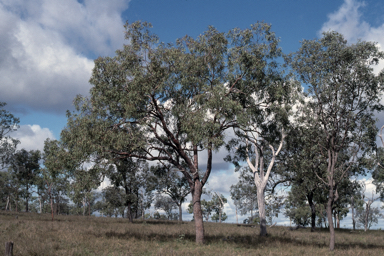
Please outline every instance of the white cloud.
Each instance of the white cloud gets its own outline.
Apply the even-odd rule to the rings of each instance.
[[[332,13],[328,15],[328,22],[324,23],[318,35],[321,36],[321,32],[332,30],[337,31],[343,34],[347,40],[351,40],[355,41],[359,38],[362,38],[365,32],[369,26],[365,21],[361,21],[361,13],[359,12],[359,8],[363,7],[365,3],[361,3],[354,0],[345,0],[341,7],[337,11]]]
[[[365,6],[365,3],[354,0],[345,0],[341,7],[335,12],[328,15],[328,21],[324,23],[318,34],[320,37],[322,32],[330,31],[331,30],[336,31],[344,35],[344,37],[348,42],[353,43],[357,42],[358,38],[364,41],[372,41],[378,43],[379,48],[383,51],[382,45],[384,45],[384,23],[376,27],[371,26],[369,23],[362,19],[362,14],[360,10]],[[376,73],[384,68],[384,62],[381,62],[375,69]]]
[[[88,82],[94,65],[92,58],[96,56],[112,55],[116,49],[121,48],[124,42],[124,29],[121,14],[128,6],[129,0],[118,0],[103,2],[92,0],[86,0],[82,3],[72,0],[63,1],[59,0],[38,0],[33,2],[26,0],[0,0],[0,70],[0,88],[2,92],[0,101],[6,101],[10,108],[18,109],[23,108],[54,112],[63,114],[65,110],[71,107],[73,98],[78,94],[87,94],[90,87]]]
[[[383,51],[384,39],[384,24],[379,25],[375,27],[371,25],[363,19],[361,9],[366,6],[364,2],[360,2],[355,0],[345,0],[341,7],[336,11],[328,15],[328,21],[324,23],[318,34],[321,36],[321,32],[332,30],[336,31],[344,35],[345,39],[350,43],[356,43],[358,39],[365,41],[371,41],[376,42],[380,50]],[[374,66],[374,71],[376,74],[384,69],[384,61],[383,60],[376,66]],[[384,113],[380,113],[375,116],[379,119],[377,126],[380,128],[384,123]],[[381,103],[384,104],[384,98]],[[378,145],[382,146],[380,142]]]
[[[19,150],[23,148],[27,150],[37,150],[43,151],[44,147],[44,142],[47,138],[54,139],[56,139],[55,138],[52,132],[47,128],[43,128],[38,125],[21,125],[19,129],[11,134],[12,137],[20,140],[20,144],[17,147],[18,151]]]

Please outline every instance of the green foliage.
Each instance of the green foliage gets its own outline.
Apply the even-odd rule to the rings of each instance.
[[[376,192],[379,193],[382,201],[384,200],[384,167],[383,169],[384,163],[384,147],[380,147],[375,150],[375,154],[373,155],[371,159],[374,165],[375,166],[371,166],[373,170],[372,174],[373,182],[372,182],[376,187]]]
[[[257,209],[257,190],[256,186],[254,182],[253,174],[250,168],[241,168],[238,183],[234,185],[231,185],[230,190],[231,197],[240,213],[242,215],[248,214],[250,212],[252,218],[254,214]]]
[[[309,224],[311,220],[311,211],[307,204],[307,201],[305,195],[303,196],[301,193],[297,194],[296,191],[301,189],[297,187],[293,187],[289,193],[287,199],[285,203],[285,216],[292,220],[296,225],[305,226]],[[301,195],[301,197],[299,196],[297,195]]]
[[[204,200],[206,199],[201,200],[201,204],[202,214],[205,219],[205,221],[209,221],[210,216],[213,212],[214,213],[215,219],[210,218],[215,221],[217,216],[217,222],[220,218],[220,213],[221,215],[221,220],[224,221],[227,217],[225,213],[221,210],[225,207],[222,203],[227,203],[227,199],[221,194],[220,195],[221,201],[218,196],[215,192],[214,193],[211,200]],[[188,213],[192,214],[193,212],[193,203],[191,202],[188,206]],[[213,194],[210,192],[205,192],[209,195]],[[224,215],[225,214],[225,218],[223,217]]]
[[[330,250],[334,250],[334,234],[332,225],[332,209],[334,202],[339,199],[338,188],[344,178],[349,179],[360,160],[370,149],[375,148],[377,131],[375,114],[384,109],[381,100],[383,88],[383,82],[384,71],[377,75],[373,71],[373,65],[377,65],[380,60],[384,59],[384,53],[379,51],[377,44],[370,42],[359,41],[355,44],[349,45],[341,34],[333,31],[323,33],[323,38],[316,40],[304,40],[300,49],[286,58],[287,62],[291,65],[300,81],[308,85],[308,91],[309,99],[301,110],[307,118],[305,125],[311,128],[310,130],[321,130],[313,139],[320,148],[321,156],[327,164],[326,179],[322,181],[327,185],[328,196],[327,209],[331,235]],[[343,160],[343,154],[349,157]]]
[[[159,194],[158,194],[155,199],[155,201],[154,205],[155,209],[160,209],[166,212],[167,219],[172,219],[173,215],[172,211],[176,209],[177,209],[177,205],[170,197],[166,197]]]
[[[374,224],[378,224],[379,219],[383,218],[383,215],[378,207],[370,207],[368,213],[368,217],[365,215],[367,214],[366,209],[362,208],[358,208],[356,212],[357,226],[358,227],[364,227],[365,224],[367,219],[367,230],[369,230]]]
[[[95,60],[95,65],[90,82],[92,86],[89,98],[79,96],[75,99],[76,113],[68,113],[68,126],[62,133],[62,139],[73,157],[80,160],[92,159],[136,158],[153,161],[159,160],[171,165],[181,171],[188,182],[194,201],[200,201],[201,192],[211,173],[213,151],[219,149],[224,143],[226,130],[237,126],[241,123],[248,123],[260,119],[266,120],[263,113],[273,110],[278,113],[282,108],[278,103],[283,102],[292,87],[288,80],[282,81],[276,60],[281,56],[281,51],[278,47],[279,40],[272,31],[269,24],[259,22],[244,30],[236,28],[225,34],[211,27],[195,39],[187,36],[177,40],[175,44],[158,43],[158,37],[151,32],[151,24],[144,22],[136,22],[126,25],[125,37],[130,42],[117,52],[115,57],[100,57]],[[206,170],[201,174],[199,167],[199,150],[207,154]],[[261,99],[267,94],[270,105],[266,108],[256,99]],[[199,234],[198,243],[203,243],[203,234]],[[279,114],[279,118],[286,120],[283,114]],[[201,227],[197,232],[204,232]],[[267,125],[272,130],[273,126]]]
[[[158,165],[152,169],[155,174],[157,178],[157,184],[156,189],[160,192],[165,194],[169,196],[176,206],[181,207],[182,203],[185,202],[187,195],[190,194],[190,187],[187,179],[183,175],[182,173],[168,165]],[[179,221],[182,221],[182,215],[181,213]]]
[[[25,209],[28,213],[28,204],[31,197],[31,190],[34,185],[36,185],[40,171],[40,164],[39,162],[41,158],[41,154],[39,150],[32,150],[28,151],[24,149],[21,149],[14,154],[9,162],[9,169],[13,174],[17,181],[18,186],[21,190],[21,195],[25,200]]]
[[[213,220],[211,221],[219,222],[220,218],[219,213],[214,213],[211,218]],[[223,221],[224,222],[228,217],[224,211],[221,215],[221,221]]]
[[[10,132],[15,131],[18,127],[19,119],[15,117],[9,112],[4,109],[6,105],[6,103],[4,102],[0,102],[0,164],[2,168],[9,161],[16,149],[16,145],[20,142],[18,140],[13,138],[8,135]]]

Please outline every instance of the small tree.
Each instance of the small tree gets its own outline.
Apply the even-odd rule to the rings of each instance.
[[[221,212],[223,213],[220,215],[217,213],[213,214],[211,218],[214,221],[221,223],[222,220],[224,222],[228,217],[225,212]]]
[[[15,117],[9,112],[4,109],[6,102],[0,102],[0,168],[4,167],[12,157],[15,152],[16,147],[19,142],[18,140],[13,138],[8,135],[11,132],[15,131],[18,127],[19,119]]]
[[[166,215],[169,220],[172,220],[174,216],[172,211],[175,209],[177,209],[177,205],[176,204],[171,198],[164,196],[158,194],[155,199],[155,203],[154,206],[156,210],[160,209],[164,211],[165,211]]]
[[[241,215],[245,215],[246,214],[251,213],[251,219],[253,219],[253,216],[257,209],[257,189],[254,183],[253,173],[250,168],[241,168],[238,183],[234,185],[231,185],[230,190],[231,198],[236,202],[237,210],[239,210]]]
[[[186,197],[190,192],[190,187],[187,180],[179,170],[173,168],[169,165],[162,164],[157,166],[154,171],[157,177],[157,190],[162,193],[167,194],[173,201],[177,206],[179,210],[179,221],[182,221],[182,203],[186,201]]]
[[[32,189],[37,182],[37,178],[40,171],[40,164],[39,162],[41,158],[41,154],[39,150],[32,150],[28,151],[23,148],[15,153],[10,161],[9,167],[15,175],[22,189],[22,195],[25,200],[25,211],[28,212],[29,210],[28,205],[30,200]]]
[[[213,192],[212,200],[214,205],[214,210],[216,211],[216,215],[214,215],[218,217],[219,224],[220,222],[221,224],[222,219],[222,215],[226,213],[223,213],[224,206],[227,202],[227,200],[221,193],[220,196],[215,192]],[[223,219],[223,222],[227,217],[225,214],[225,219]],[[213,218],[212,216],[212,220],[214,220]]]

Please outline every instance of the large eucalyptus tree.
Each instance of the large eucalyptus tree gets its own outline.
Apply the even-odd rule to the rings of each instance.
[[[375,146],[375,138],[377,131],[374,113],[383,110],[383,106],[380,102],[383,87],[382,83],[383,73],[375,75],[373,71],[373,65],[377,64],[384,56],[375,43],[359,41],[355,44],[348,44],[341,34],[334,32],[326,32],[320,40],[304,40],[300,49],[287,59],[296,72],[298,77],[303,83],[308,85],[308,92],[311,99],[308,103],[308,107],[312,110],[313,115],[309,116],[308,124],[321,129],[321,133],[312,139],[319,145],[321,156],[327,161],[326,178],[318,177],[326,186],[328,191],[327,214],[330,232],[330,250],[334,250],[335,236],[332,217],[332,207],[339,197],[338,189],[341,181],[352,173],[351,169],[356,165],[360,157],[371,147]],[[341,151],[350,156],[349,160],[339,163]]]
[[[90,92],[91,98],[77,97],[75,103],[79,113],[69,114],[68,125],[63,134],[63,139],[76,156],[96,152],[98,158],[138,158],[151,161],[162,161],[170,164],[184,175],[188,182],[192,196],[196,230],[196,243],[204,243],[204,231],[200,200],[203,188],[211,174],[213,153],[224,143],[226,130],[237,125],[245,105],[249,102],[248,96],[255,93],[262,96],[262,92],[275,90],[282,85],[277,79],[275,58],[280,56],[278,41],[268,24],[258,23],[245,30],[235,29],[226,34],[218,31],[212,27],[195,39],[187,36],[177,40],[175,44],[158,43],[158,37],[150,32],[151,25],[145,22],[136,22],[125,26],[127,43],[122,50],[116,50],[116,57],[101,57],[95,60],[95,65],[90,82],[93,86]],[[253,105],[254,113],[257,114],[262,105]],[[202,164],[198,157],[203,155],[206,162]]]

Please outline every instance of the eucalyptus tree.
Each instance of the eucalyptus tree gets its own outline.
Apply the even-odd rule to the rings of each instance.
[[[315,230],[316,223],[317,205],[321,207],[326,201],[326,196],[323,192],[325,186],[317,176],[324,177],[326,165],[326,161],[320,157],[320,149],[316,143],[312,141],[312,138],[317,136],[320,131],[316,127],[313,129],[306,123],[308,119],[305,117],[312,112],[303,112],[302,109],[306,109],[305,97],[301,97],[301,101],[297,105],[297,110],[294,116],[294,120],[286,131],[287,135],[285,146],[278,158],[275,170],[278,178],[272,185],[272,191],[276,186],[281,184],[290,186],[292,193],[289,194],[287,203],[289,205],[293,204],[302,207],[309,207],[311,222],[311,233]],[[297,212],[301,214],[306,214],[307,210],[301,210]],[[290,211],[289,216],[293,219],[294,211]],[[308,201],[307,205],[304,201]],[[299,225],[304,225],[304,222]]]
[[[294,185],[292,185],[291,189],[288,193],[288,195],[285,201],[285,211],[284,215],[287,217],[297,225],[302,226],[306,226],[311,223],[312,209],[308,207],[307,199],[305,195],[301,191],[301,190],[300,186]]]
[[[127,216],[131,222],[140,215],[144,216],[144,211],[150,207],[153,200],[153,194],[152,192],[156,186],[155,177],[153,173],[146,162],[142,160],[137,160],[130,158],[126,158],[122,159],[119,159],[112,161],[113,165],[109,169],[106,175],[110,180],[113,186],[117,189],[121,188],[124,192],[124,201],[123,205],[127,208]]]
[[[15,117],[8,111],[3,108],[7,105],[6,104],[5,102],[0,102],[0,161],[1,167],[3,167],[14,153],[16,149],[16,145],[20,142],[16,139],[13,138],[8,134],[14,131],[18,128],[19,119]]]
[[[292,81],[285,80],[280,73],[279,80],[274,82],[275,87],[273,92],[264,91],[250,97],[248,102],[244,104],[244,115],[238,115],[238,126],[233,128],[237,137],[231,140],[227,147],[234,150],[235,157],[228,156],[226,160],[231,160],[236,166],[240,166],[238,162],[246,160],[248,166],[252,171],[253,175],[253,179],[256,186],[257,203],[260,221],[260,236],[267,236],[267,225],[265,205],[265,193],[276,158],[281,151],[286,134],[284,128],[288,122],[288,117],[292,102],[295,97],[295,88],[296,84]]]
[[[215,192],[213,192],[212,199],[214,207],[215,213],[216,211],[215,215],[212,216],[212,220],[220,221],[218,222],[220,223],[226,219],[227,217],[225,213],[224,211],[223,213],[224,206],[227,202],[227,199],[221,194],[219,195]]]
[[[186,198],[190,193],[190,187],[187,179],[183,175],[183,174],[176,169],[176,170],[170,165],[163,164],[155,167],[154,173],[157,177],[158,182],[156,188],[160,193],[163,193],[169,196],[177,206],[179,211],[179,221],[182,221],[182,203],[186,202]]]
[[[257,203],[257,189],[254,183],[254,179],[252,171],[248,168],[241,168],[239,177],[238,182],[230,187],[230,192],[231,198],[235,201],[237,205],[237,209],[240,213],[240,215],[245,215],[250,212],[252,220],[254,213],[258,210]]]
[[[216,213],[213,214],[211,218],[212,220],[213,221],[221,223],[222,221],[224,222],[228,217],[226,213],[224,212],[223,212],[220,214],[216,212]]]
[[[155,200],[154,206],[156,210],[160,209],[164,211],[165,212],[168,219],[172,220],[173,218],[173,210],[178,208],[177,204],[171,198],[166,196],[162,196],[161,194],[157,194]]]
[[[368,160],[370,165],[371,169],[373,169],[372,175],[373,181],[372,183],[376,186],[376,193],[380,193],[380,200],[384,202],[384,143],[383,134],[384,124],[380,129],[380,131],[378,135],[380,137],[381,143],[381,147],[376,148],[371,156],[372,157]]]
[[[124,213],[126,206],[125,193],[123,189],[119,187],[111,186],[104,188],[102,191],[102,203],[98,209],[100,213],[105,214],[111,217],[113,214],[116,217],[121,214],[123,218],[124,217]]]
[[[22,195],[25,200],[25,211],[28,213],[29,209],[28,205],[31,197],[32,190],[36,184],[37,178],[40,171],[40,165],[39,161],[41,160],[41,152],[38,150],[32,150],[28,151],[24,149],[16,151],[9,162],[9,168],[15,175],[20,186]]]
[[[267,23],[258,23],[245,30],[235,29],[226,34],[218,31],[212,27],[195,39],[187,36],[177,40],[175,44],[158,43],[158,37],[150,31],[151,24],[144,22],[126,24],[125,36],[129,43],[120,50],[116,50],[116,57],[101,57],[95,60],[95,65],[90,82],[93,86],[90,91],[90,99],[79,96],[74,100],[78,113],[69,114],[67,128],[62,134],[65,142],[73,149],[77,147],[75,155],[96,152],[99,157],[136,158],[152,161],[162,161],[178,169],[188,181],[193,200],[197,243],[204,243],[204,231],[200,200],[203,188],[211,174],[213,153],[224,144],[226,130],[237,125],[237,120],[243,109],[241,101],[248,102],[247,96],[254,92],[277,91],[281,84],[276,84],[275,59],[281,55],[277,39]],[[204,166],[198,161],[201,154],[206,154]],[[255,105],[253,109],[261,109],[261,105]]]
[[[260,236],[267,236],[267,231],[266,226],[265,193],[276,158],[281,151],[286,134],[284,131],[289,122],[288,118],[299,91],[298,83],[288,75],[285,75],[284,67],[280,66],[274,61],[261,63],[256,69],[257,79],[251,77],[236,88],[240,93],[235,95],[237,100],[242,105],[242,111],[236,115],[237,125],[232,128],[237,138],[232,139],[227,145],[227,149],[235,155],[225,158],[229,161],[233,162],[238,168],[244,160],[252,171],[257,193],[258,209],[260,221]],[[277,48],[274,57],[281,56],[281,50]]]
[[[214,210],[215,208],[214,203],[212,200],[208,200],[202,199],[201,202],[201,209],[202,215],[205,219],[205,221],[209,221],[210,216]],[[188,205],[188,213],[193,214],[193,220],[195,220],[194,212],[193,201]]]
[[[9,210],[10,206],[12,202],[15,197],[14,182],[14,180],[11,173],[6,171],[0,171],[0,206],[2,209]]]
[[[288,198],[290,202],[294,202],[309,206],[311,213],[311,232],[315,231],[317,213],[327,202],[327,193],[325,184],[318,178],[326,179],[327,160],[321,156],[321,149],[317,143],[312,139],[318,137],[321,131],[318,127],[312,127],[306,122],[310,120],[306,115],[312,115],[313,111],[309,111],[304,102],[297,113],[295,121],[291,126],[287,136],[286,145],[279,158],[280,160],[276,167],[276,171],[280,179],[273,185],[275,186],[281,182],[288,182],[294,192]],[[358,184],[350,180],[354,176],[363,172],[362,166],[356,165],[349,171],[349,176],[340,181],[339,189],[338,191],[340,198],[333,206],[334,216],[339,228],[339,220],[347,214],[350,202],[349,197],[357,192],[359,188]],[[345,151],[341,151],[338,158],[337,167],[344,164],[345,161],[349,161],[350,156]],[[307,109],[304,113],[300,110]]]
[[[365,232],[370,229],[373,224],[377,224],[379,219],[384,217],[379,208],[377,207],[371,207],[371,206],[368,201],[366,204],[366,209],[358,209],[356,212],[357,225],[359,226],[363,226]]]
[[[57,215],[60,211],[60,201],[66,202],[65,198],[68,191],[70,173],[63,163],[62,158],[67,152],[63,146],[60,142],[56,140],[46,139],[44,142],[44,151],[42,157],[44,166],[41,170],[39,177],[38,176],[39,183],[37,184],[40,203],[40,213],[42,210],[42,198],[46,198],[49,199],[51,209],[51,213],[52,221],[54,218],[54,204],[55,206]]]
[[[90,169],[82,168],[78,168],[70,176],[71,180],[68,186],[68,197],[72,200],[76,207],[75,208],[79,208],[80,205],[82,209],[82,214],[84,217],[88,208],[88,215],[90,216],[93,210],[92,207],[95,202],[96,194],[95,190],[100,186],[102,178],[98,168],[88,168]],[[78,209],[73,210],[78,213]]]
[[[298,79],[308,86],[309,100],[308,105],[313,113],[308,123],[321,129],[321,133],[314,139],[320,147],[321,156],[327,161],[326,178],[318,177],[326,186],[328,191],[327,214],[330,232],[330,250],[334,250],[335,236],[332,217],[332,206],[339,198],[338,188],[341,180],[350,175],[350,171],[364,153],[375,144],[375,137],[377,130],[375,123],[374,113],[383,109],[380,99],[381,99],[383,72],[375,76],[372,66],[378,63],[384,56],[375,43],[359,41],[355,44],[349,45],[342,35],[336,32],[326,32],[321,39],[302,41],[302,46],[297,52],[292,54],[287,60],[297,74]],[[348,151],[350,156],[349,160],[337,165],[341,151]]]

